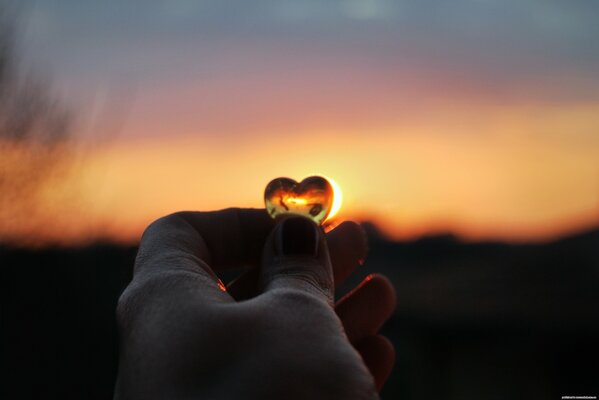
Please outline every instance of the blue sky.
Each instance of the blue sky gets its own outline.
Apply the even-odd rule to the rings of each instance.
[[[531,81],[540,82],[559,92],[563,99],[598,97],[599,45],[599,1],[514,0],[494,1],[490,0],[348,1],[115,1],[51,1],[37,0],[25,7],[25,48],[36,65],[43,65],[59,83],[69,84],[75,90],[132,79],[142,86],[165,80],[198,79],[220,75],[318,65],[332,69],[347,63],[366,68],[416,68],[436,74],[468,76],[477,89],[492,91],[516,90]]]

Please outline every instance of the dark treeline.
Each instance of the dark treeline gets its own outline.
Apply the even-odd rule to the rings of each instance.
[[[382,237],[368,224],[371,248],[369,260],[338,294],[371,272],[385,273],[397,288],[398,304],[395,314],[384,329],[397,348],[396,368],[383,393],[383,398],[420,399],[503,399],[507,398],[546,399],[571,394],[596,394],[599,390],[599,344],[596,340],[599,328],[599,229],[544,244],[464,243],[451,236],[436,236],[408,242],[389,242]],[[6,372],[2,398],[110,398],[118,361],[118,342],[114,314],[117,298],[131,278],[136,248],[99,244],[78,249],[60,248],[36,250],[1,248],[3,359]],[[232,272],[223,276],[225,280],[234,277]]]

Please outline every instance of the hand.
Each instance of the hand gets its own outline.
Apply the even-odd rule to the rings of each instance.
[[[326,235],[312,221],[302,217],[287,217],[275,224],[264,210],[229,209],[216,212],[181,212],[159,219],[144,231],[136,261],[133,279],[119,300],[117,315],[121,339],[119,370],[115,393],[116,399],[178,399],[182,398],[231,399],[374,399],[390,372],[394,361],[394,351],[389,341],[376,333],[395,308],[394,289],[385,277],[372,275],[333,307],[334,287],[347,277],[364,258],[367,250],[364,234],[358,224],[345,222]],[[226,288],[214,273],[226,268],[244,266],[255,267]]]

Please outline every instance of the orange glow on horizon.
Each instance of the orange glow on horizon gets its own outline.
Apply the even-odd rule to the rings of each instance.
[[[334,189],[333,206],[326,223],[349,219],[374,221],[391,238],[406,239],[433,232],[450,231],[471,239],[540,240],[599,224],[599,139],[599,117],[593,104],[552,107],[517,105],[512,108],[465,105],[461,109],[453,103],[451,112],[437,114],[429,121],[408,118],[368,130],[316,126],[290,129],[281,135],[277,129],[259,136],[232,135],[223,138],[210,132],[148,138],[139,133],[90,150],[81,156],[73,177],[61,183],[68,196],[59,196],[57,191],[45,193],[37,208],[18,217],[8,211],[0,222],[0,240],[15,238],[21,243],[45,241],[73,244],[103,239],[134,243],[148,223],[161,216],[180,210],[215,210],[232,206],[264,208],[262,192],[266,178],[274,176],[305,176],[311,171],[321,171],[328,176]],[[9,159],[0,155],[0,163]]]

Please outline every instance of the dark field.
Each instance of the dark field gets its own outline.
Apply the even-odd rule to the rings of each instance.
[[[382,395],[384,399],[558,399],[565,395],[599,395],[599,229],[545,244],[463,243],[451,236],[437,236],[410,242],[389,242],[379,236],[373,226],[367,225],[371,246],[370,257],[350,284],[371,272],[381,272],[391,278],[397,290],[398,304],[395,315],[383,330],[395,344],[397,352],[396,368]],[[130,279],[136,248],[98,244],[80,249],[50,249],[35,251],[0,247],[0,262],[2,274],[2,355],[4,375],[0,398],[35,398],[56,399],[111,398],[116,373],[118,353],[114,311],[118,297]]]

